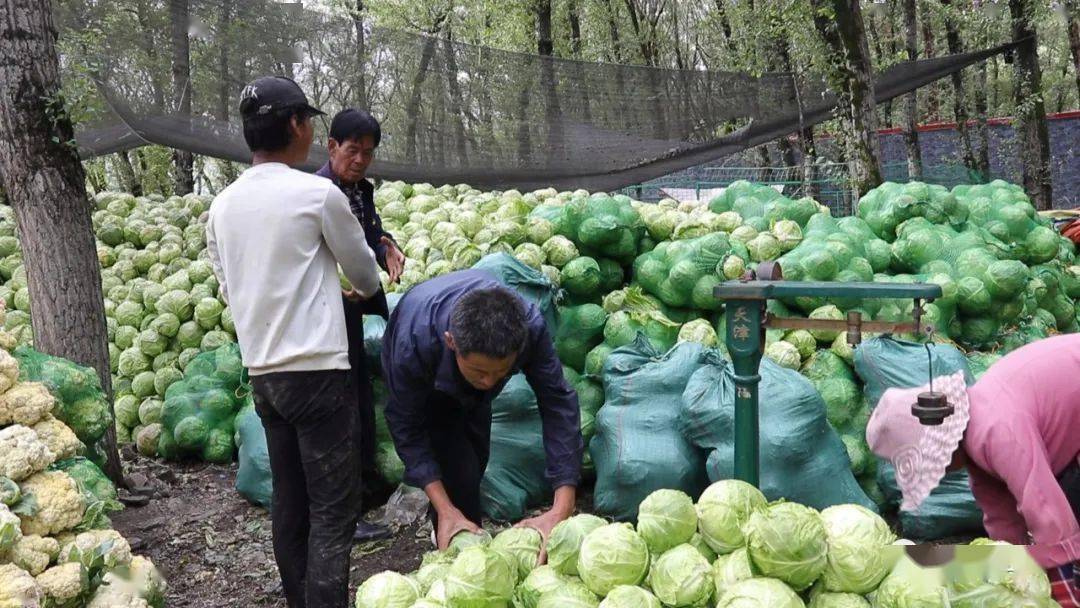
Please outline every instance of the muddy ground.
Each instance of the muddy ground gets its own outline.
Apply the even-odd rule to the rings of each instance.
[[[139,483],[151,487],[158,495],[143,507],[131,506],[111,517],[115,528],[131,541],[134,551],[150,558],[162,571],[168,582],[167,606],[171,608],[286,607],[272,552],[270,519],[267,511],[249,504],[234,489],[236,465],[226,466],[171,463],[167,466],[130,453],[125,453],[128,472]],[[418,567],[421,555],[430,548],[429,529],[414,525],[403,529],[391,540],[354,547],[351,573],[352,591],[371,574],[387,569],[409,572]]]
[[[146,506],[132,506],[112,516],[114,527],[127,537],[137,553],[148,556],[161,569],[169,584],[167,604],[170,608],[286,607],[273,557],[269,512],[248,503],[234,489],[236,465],[222,466],[197,463],[166,465],[140,456],[125,448],[124,457],[129,477],[156,495]],[[391,540],[353,547],[350,598],[361,582],[374,573],[388,569],[409,573],[418,567],[422,555],[430,549],[430,525],[414,524],[402,528]],[[584,494],[579,501],[578,510],[589,511],[592,496]],[[940,540],[941,544],[962,544],[971,541],[971,537]],[[379,517],[378,511],[366,517]]]

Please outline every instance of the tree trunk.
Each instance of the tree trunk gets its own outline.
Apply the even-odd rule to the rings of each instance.
[[[730,48],[730,44],[733,32],[731,27],[726,4],[727,0],[715,0],[715,5],[719,19],[720,24],[724,37]]]
[[[188,34],[189,16],[188,0],[170,0],[170,40],[172,63],[173,102],[175,111],[183,118],[191,117],[191,103],[192,99],[190,61],[190,43]],[[174,193],[180,195],[188,194],[193,191],[194,184],[193,165],[193,155],[189,152],[177,150],[173,151],[174,166]]]
[[[870,39],[873,40],[875,51],[879,61],[886,56],[886,48],[884,45],[883,37],[877,26],[877,19],[872,17],[867,22],[867,26]],[[880,124],[884,129],[892,125],[892,100],[891,99],[882,103],[879,109],[880,119]],[[891,35],[891,26],[885,29],[886,34]],[[884,23],[889,26],[889,18],[887,16]]]
[[[812,0],[815,25],[826,44],[831,56],[828,68],[828,82],[841,99],[841,110],[846,133],[847,155],[854,189],[859,196],[883,183],[878,160],[880,155],[876,132],[877,128],[871,65],[859,0]]]
[[[225,122],[229,120],[229,107],[233,85],[229,77],[229,52],[231,41],[232,13],[232,6],[233,0],[222,0],[217,29],[218,47],[217,68],[218,86],[217,105],[215,116],[218,120]]]
[[[1014,65],[1017,132],[1019,136],[1024,188],[1038,210],[1052,209],[1052,192],[1049,159],[1049,139],[1042,90],[1041,76],[1035,27],[1031,19],[1036,0],[1008,0],[1012,19],[1013,41],[1026,40],[1017,47]]]
[[[165,84],[162,77],[163,71],[158,69],[158,57],[157,44],[153,38],[154,29],[150,22],[149,14],[151,9],[145,0],[141,0],[136,4],[135,15],[140,27],[141,34],[138,38],[140,45],[150,64],[151,84],[154,106],[160,113],[165,111]]]
[[[534,0],[536,23],[537,51],[540,56],[552,56],[554,48],[552,33],[552,4],[551,0]]]
[[[765,182],[769,180],[772,165],[772,161],[767,144],[763,144],[755,148],[755,152],[757,157],[757,162],[759,170],[758,181],[761,182]]]
[[[576,0],[568,0],[567,7],[571,36],[571,53],[575,59],[581,59],[582,49],[581,22]]]
[[[452,112],[458,119],[454,122],[455,136],[455,142],[458,166],[468,166],[468,141],[465,126],[467,115],[464,107],[462,94],[458,77],[459,71],[457,65],[454,46],[451,37],[453,33],[448,31],[444,44],[445,59],[447,66],[446,74],[447,88],[450,94]]]
[[[951,78],[953,88],[954,116],[964,164],[969,171],[978,171],[978,164],[976,160],[968,127],[969,118],[964,85],[964,74],[962,70],[952,73]],[[949,13],[946,17],[946,25],[948,52],[951,55],[959,54],[964,52],[959,30],[953,14]],[[951,11],[951,0],[940,0],[946,11]]]
[[[426,39],[417,71],[413,79],[411,92],[405,113],[409,121],[406,130],[406,158],[416,159],[418,123],[421,119],[420,110],[420,104],[422,96],[422,86],[428,74],[428,68],[435,51],[436,38],[433,36]]]
[[[977,160],[977,169],[980,173],[983,180],[989,180],[990,173],[988,119],[987,96],[987,65],[985,61],[980,64],[977,73],[977,86],[975,87],[974,104],[976,115],[977,134],[979,146]]]
[[[816,199],[820,197],[820,190],[816,174],[816,148],[813,126],[808,126],[801,130],[799,134],[799,138],[802,168],[802,176],[804,187],[804,195],[809,196]]]
[[[1068,21],[1068,36],[1078,94],[1078,103],[1080,103],[1080,0],[1066,0],[1065,5],[1067,11]]]
[[[990,75],[990,84],[989,113],[996,116],[999,106],[999,85],[1000,81],[999,66],[999,62],[997,57],[992,57],[987,60],[991,68]]]
[[[907,155],[908,175],[910,180],[921,180],[923,176],[921,153],[917,128],[918,108],[917,88],[905,96],[905,102],[903,134]],[[903,9],[905,36],[905,48],[908,62],[918,60],[917,40],[918,36],[916,10],[916,0],[903,0]]]
[[[928,59],[935,57],[935,34],[931,20],[931,14],[929,10],[929,0],[923,0],[920,4],[920,15],[923,44],[923,56]],[[940,101],[936,83],[930,83],[925,87],[927,112],[926,117],[929,122],[934,122],[940,120]]]
[[[366,83],[365,71],[366,51],[366,36],[364,28],[364,4],[363,0],[357,0],[356,7],[353,19],[355,31],[357,36],[356,49],[357,68],[356,72],[357,86],[356,98],[359,102],[362,108],[367,108],[370,104]]]
[[[33,0],[7,0],[0,14],[0,181],[17,218],[33,309],[32,326],[36,349],[96,369],[107,401],[113,403],[103,296],[91,215],[93,206],[86,196],[85,175],[74,144],[74,130],[61,98],[55,27],[50,3]],[[124,483],[113,424],[108,425],[104,441],[106,455],[105,472],[118,486]]]
[[[115,161],[114,165],[120,177],[122,188],[133,195],[138,197],[143,195],[141,183],[136,175],[134,168],[126,151],[122,151],[112,155]]]
[[[611,58],[614,63],[622,63],[621,41],[616,11],[616,7],[611,0],[603,0],[605,5],[608,22],[609,33],[611,38],[612,50]]]

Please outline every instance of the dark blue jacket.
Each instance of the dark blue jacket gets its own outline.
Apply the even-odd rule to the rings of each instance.
[[[387,247],[381,242],[382,236],[394,241],[392,235],[384,230],[374,202],[374,186],[365,178],[355,184],[347,185],[342,183],[333,173],[328,161],[315,174],[330,179],[346,196],[349,200],[350,207],[362,226],[367,243],[374,253],[379,266],[386,270],[386,259]],[[389,313],[385,293],[381,288],[376,295],[360,304],[362,314],[372,314],[387,318]]]
[[[505,386],[509,376],[490,391],[480,391],[469,385],[459,372],[454,353],[445,345],[444,334],[448,330],[451,313],[458,300],[471,290],[504,287],[488,273],[478,270],[463,270],[431,279],[412,288],[399,302],[392,313],[383,338],[382,362],[384,379],[389,394],[385,416],[398,453],[404,463],[406,483],[421,488],[442,477],[430,446],[426,421],[430,395],[435,391],[447,394],[466,407],[491,403]],[[579,483],[583,445],[577,395],[566,380],[543,316],[535,305],[522,299],[526,308],[529,333],[526,345],[511,371],[510,376],[522,371],[537,397],[542,424],[546,459],[546,476],[553,488]]]

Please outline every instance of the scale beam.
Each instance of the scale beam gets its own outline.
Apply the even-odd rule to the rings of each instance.
[[[832,282],[747,280],[726,281],[714,288],[714,296],[722,300],[764,300],[803,297],[880,299],[914,299],[933,300],[942,296],[942,290],[939,285],[919,283]]]
[[[732,360],[735,389],[734,436],[734,477],[758,487],[760,482],[759,457],[759,386],[761,379],[759,367],[764,352],[766,328],[821,330],[847,332],[847,342],[854,346],[862,340],[862,333],[929,334],[933,328],[921,322],[924,302],[942,297],[942,288],[937,284],[917,283],[826,282],[784,281],[779,263],[767,262],[748,272],[742,280],[724,282],[714,288],[714,296],[726,304],[726,343]],[[775,317],[767,312],[766,305],[769,299],[793,299],[802,297],[855,299],[913,299],[912,322],[878,321],[863,321],[861,312],[851,309],[844,320]],[[927,416],[937,413],[928,401]]]

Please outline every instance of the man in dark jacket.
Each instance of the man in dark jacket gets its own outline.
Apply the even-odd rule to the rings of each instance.
[[[430,513],[439,549],[445,548],[456,532],[477,530],[483,516],[479,490],[490,452],[491,404],[512,375],[523,371],[538,400],[546,455],[546,477],[555,492],[553,509],[520,524],[540,530],[545,542],[553,526],[573,514],[583,448],[577,395],[565,379],[545,320],[537,307],[501,285],[494,277],[480,270],[464,270],[433,278],[410,289],[392,312],[383,339],[382,368],[389,395],[385,415],[396,449],[405,465],[405,482],[426,491],[432,505]]]
[[[381,125],[368,112],[350,108],[337,113],[331,122],[328,147],[330,159],[316,174],[331,180],[347,197],[352,211],[362,225],[368,244],[375,253],[378,264],[388,273],[391,282],[398,282],[404,266],[405,257],[391,235],[384,230],[374,203],[374,187],[365,177],[381,139]],[[380,290],[373,298],[362,302],[354,292],[343,293],[349,349],[349,358],[358,392],[361,417],[362,476],[367,501],[385,490],[376,481],[380,479],[375,466],[375,419],[373,397],[364,349],[363,314],[372,314],[388,317],[388,307],[384,291]],[[361,542],[388,537],[388,530],[359,520],[355,539]]]

